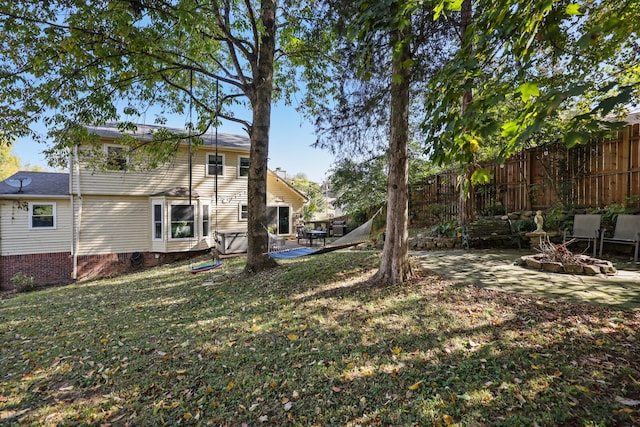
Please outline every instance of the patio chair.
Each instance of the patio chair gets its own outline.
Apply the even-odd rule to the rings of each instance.
[[[600,233],[601,215],[592,215],[576,214],[574,218],[573,229],[573,233],[569,234],[567,229],[564,230],[563,237],[563,243],[565,243],[569,240],[574,239],[579,240],[588,241],[589,245],[593,244],[592,254],[595,259],[597,251],[597,244]]]
[[[600,257],[602,257],[604,242],[607,242],[621,244],[626,244],[635,246],[634,257],[634,262],[638,262],[640,235],[640,215],[618,215],[616,222],[615,229],[612,237],[604,237],[604,232],[602,237],[600,240]]]
[[[309,238],[304,228],[299,228],[296,233],[296,236],[298,245],[301,245],[300,240],[307,240],[307,242],[309,242]]]

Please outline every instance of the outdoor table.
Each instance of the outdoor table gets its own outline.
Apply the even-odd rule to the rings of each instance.
[[[307,230],[306,233],[309,243],[310,246],[313,246],[313,240],[322,238],[323,240],[323,246],[327,245],[326,244],[326,240],[327,232],[326,230]]]

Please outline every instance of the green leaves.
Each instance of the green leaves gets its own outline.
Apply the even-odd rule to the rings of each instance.
[[[516,93],[520,93],[522,101],[526,103],[530,100],[531,97],[538,97],[540,94],[539,88],[537,84],[529,82],[530,83],[524,83],[517,88]]]
[[[594,107],[593,113],[599,113],[603,116],[607,115],[611,112],[618,106],[626,104],[631,102],[636,87],[632,86],[624,86],[619,89],[619,93],[613,96],[610,96],[601,100],[595,108]]]
[[[439,19],[442,12],[445,11],[449,11],[453,12],[460,11],[462,6],[463,0],[440,0],[434,7],[434,20]]]
[[[571,16],[582,15],[581,11],[580,10],[580,4],[576,3],[573,3],[566,6],[565,11],[566,14]]]
[[[441,162],[456,162],[462,165],[469,160],[468,147],[461,143],[467,133],[481,136],[484,147],[495,147],[500,156],[508,156],[524,146],[538,143],[541,133],[549,135],[559,132],[553,139],[572,145],[597,136],[602,127],[601,118],[615,113],[624,116],[624,110],[640,93],[640,74],[631,58],[636,57],[633,46],[636,30],[627,18],[639,11],[636,3],[605,0],[586,8],[583,3],[525,0],[507,4],[494,2],[477,9],[469,30],[473,35],[473,41],[461,47],[450,62],[444,66],[431,82],[425,105],[426,112],[423,124],[434,158]],[[449,10],[450,2],[440,0],[435,8],[437,13]],[[469,103],[462,108],[462,97],[469,89],[473,95]],[[580,120],[571,120],[571,116],[580,116]]]
[[[484,169],[480,168],[482,169],[477,169],[472,173],[471,180],[474,185],[481,185],[490,183],[492,177],[491,172],[489,169]]]

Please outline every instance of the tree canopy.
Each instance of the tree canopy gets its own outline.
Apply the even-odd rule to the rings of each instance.
[[[4,144],[0,143],[0,181],[5,179],[20,171],[33,171],[37,172],[44,171],[42,167],[38,166],[32,166],[27,163],[26,165],[22,163],[21,159],[16,155],[12,154],[12,146],[6,143]]]
[[[290,185],[307,196],[309,198],[309,202],[303,206],[303,219],[306,221],[310,221],[315,213],[325,211],[327,207],[326,199],[324,197],[321,185],[311,181],[303,174],[297,174],[292,178],[287,180]]]
[[[19,171],[21,163],[19,158],[16,156],[11,154],[11,147],[7,145],[0,144],[0,181],[5,179],[10,176]]]
[[[431,145],[426,147],[432,152],[436,161],[466,164],[482,146],[500,141],[499,156],[506,157],[518,149],[549,122],[564,114],[562,140],[568,146],[588,141],[596,132],[610,130],[616,124],[603,119],[638,99],[640,81],[637,30],[632,21],[638,16],[639,6],[637,0],[615,1],[560,1],[511,0],[498,2],[474,1],[474,19],[467,29],[470,35],[467,42],[430,82],[423,126]],[[459,2],[441,1],[437,8],[441,20],[446,15],[459,13]],[[462,94],[468,89],[473,90],[473,99],[464,114],[460,114]],[[505,115],[495,113],[506,105],[516,105]]]
[[[38,138],[29,126],[36,121],[43,121],[55,143],[48,152],[50,158],[63,160],[78,142],[94,142],[81,125],[120,121],[123,130],[133,128],[137,121],[164,123],[168,114],[185,115],[186,126],[202,133],[223,118],[243,124],[251,139],[251,156],[248,181],[249,206],[248,210],[249,246],[247,270],[256,270],[270,264],[266,252],[267,238],[261,225],[266,218],[266,177],[272,96],[286,97],[296,85],[283,85],[273,90],[287,75],[288,55],[275,55],[292,47],[293,31],[302,21],[289,18],[300,10],[294,1],[280,7],[276,0],[250,1],[230,0],[206,3],[191,0],[95,1],[79,2],[30,0],[22,2],[4,2],[0,7],[2,19],[0,51],[2,59],[0,66],[0,127],[14,137],[29,135]],[[158,131],[150,143],[130,139],[122,141],[129,147],[126,153],[133,166],[154,167],[173,158],[178,144],[187,136]],[[246,106],[247,118],[235,116],[233,107]],[[157,111],[152,120],[145,115]],[[191,108],[196,115],[192,121]]]

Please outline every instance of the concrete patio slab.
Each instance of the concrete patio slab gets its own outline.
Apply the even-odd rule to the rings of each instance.
[[[514,264],[523,256],[532,252],[513,250],[493,250],[462,250],[419,252],[411,252],[423,268],[434,272],[453,282],[473,284],[482,287],[519,293],[569,299],[573,301],[607,306],[619,309],[640,311],[640,265],[632,263],[613,262],[618,270],[616,275],[610,276],[600,275],[588,276],[532,270]]]

